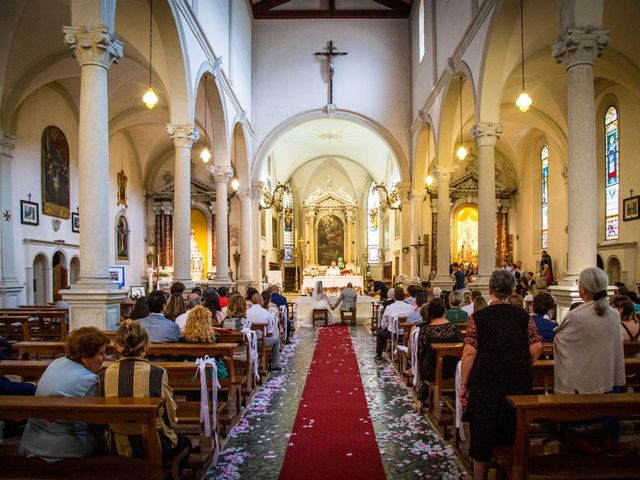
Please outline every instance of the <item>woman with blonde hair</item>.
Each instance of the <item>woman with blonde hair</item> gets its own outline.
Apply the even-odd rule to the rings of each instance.
[[[188,437],[176,434],[176,406],[166,370],[144,359],[149,341],[147,331],[135,320],[126,320],[121,323],[114,340],[116,350],[121,358],[99,373],[100,394],[105,397],[147,398],[152,397],[160,397],[166,399],[165,407],[161,409],[157,422],[163,457],[169,457],[186,449],[190,451],[180,461],[180,471],[187,463],[192,444]],[[108,446],[111,453],[136,458],[144,458],[141,426],[135,424],[125,423],[110,424],[111,431]]]
[[[189,343],[215,343],[216,339],[213,329],[212,312],[203,306],[199,305],[190,310],[188,314],[186,324],[183,333],[183,341]]]

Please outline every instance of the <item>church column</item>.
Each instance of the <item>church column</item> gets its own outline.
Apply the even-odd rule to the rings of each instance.
[[[348,210],[345,215],[347,223],[347,243],[345,247],[345,263],[355,263],[355,234],[354,213],[352,210]]]
[[[397,186],[402,209],[394,211],[394,215],[400,215],[400,237],[401,245],[400,268],[400,273],[409,274],[413,271],[411,248],[410,246],[413,242],[411,220],[410,216],[412,212],[410,189],[411,187],[411,182],[399,182]]]
[[[0,210],[2,214],[0,221],[0,307],[15,308],[18,304],[18,297],[24,286],[18,280],[15,269],[14,228],[17,224],[20,212],[13,210],[12,205],[14,200],[12,194],[12,153],[15,148],[15,137],[4,133],[0,131]]]
[[[412,190],[410,195],[411,201],[411,210],[409,219],[411,227],[411,235],[410,233],[411,244],[422,244],[423,232],[423,203],[426,193],[424,190]],[[417,276],[419,275],[426,276],[419,263],[424,263],[424,259],[421,254],[419,260],[418,258],[419,248],[411,247],[411,275]]]
[[[451,243],[450,234],[450,201],[449,184],[451,177],[449,168],[438,166],[435,173],[438,183],[437,214],[437,274],[433,282],[436,285],[444,289],[450,290],[454,283],[451,279],[450,272]]]
[[[167,124],[167,131],[175,146],[173,216],[172,220],[173,240],[173,280],[187,283],[191,283],[190,260],[191,206],[191,148],[193,144],[199,137],[199,131],[191,124]]]
[[[472,129],[472,133],[478,145],[478,167],[479,171],[478,180],[478,275],[473,287],[480,289],[484,294],[488,294],[488,286],[491,275],[495,269],[496,255],[496,233],[495,229],[496,221],[495,180],[495,145],[502,132],[502,124],[495,122],[479,122]]]
[[[108,78],[108,69],[123,56],[123,46],[112,31],[112,26],[87,24],[75,27],[63,27],[65,43],[73,52],[80,65],[79,136],[79,184],[79,205],[82,216],[82,227],[80,231],[80,278],[70,289],[61,292],[70,305],[70,329],[92,325],[102,329],[113,328],[119,320],[120,302],[125,292],[116,290],[110,278],[109,268],[110,262],[109,234],[111,227],[109,211]],[[106,1],[101,4],[102,11],[92,12],[87,9],[71,13],[75,21],[85,16],[87,21],[94,21],[98,18],[113,18],[111,9],[115,9],[115,2]]]
[[[251,244],[252,240],[252,227],[251,223],[252,211],[252,191],[251,187],[244,187],[239,189],[237,194],[240,200],[241,208],[241,245],[240,268],[240,275],[239,280],[244,283],[251,281],[252,275],[252,248]]]
[[[262,198],[262,182],[258,181],[256,182],[252,182],[252,232],[254,232],[252,236],[252,268],[253,272],[252,277],[253,281],[256,282],[256,287],[260,289],[261,273],[261,254],[260,221],[261,210],[260,209],[260,202]]]
[[[577,287],[574,281],[584,268],[596,266],[597,246],[597,227],[598,221],[597,210],[597,172],[594,78],[593,69],[595,61],[608,42],[609,30],[601,27],[568,26],[552,47],[552,53],[558,63],[563,63],[567,70],[568,86],[567,90],[568,106],[568,268],[558,287],[550,287],[557,299],[561,317],[567,312],[571,302],[578,299]]]
[[[233,169],[228,165],[217,165],[213,167],[213,172],[215,176],[216,192],[216,234],[217,238],[216,249],[216,283],[223,284],[230,284],[229,271],[228,223],[228,202],[227,195],[229,179],[233,176]]]

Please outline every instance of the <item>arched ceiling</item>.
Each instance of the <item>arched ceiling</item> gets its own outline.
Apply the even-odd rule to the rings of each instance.
[[[358,164],[377,182],[383,181],[388,183],[398,181],[399,177],[397,161],[385,141],[377,134],[371,130],[357,123],[342,119],[334,118],[310,120],[291,129],[280,138],[269,153],[273,171],[267,172],[268,162],[263,163],[263,171],[261,177],[266,178],[271,173],[277,180],[284,181],[288,180],[294,172],[307,162],[322,157],[339,157],[348,159]]]

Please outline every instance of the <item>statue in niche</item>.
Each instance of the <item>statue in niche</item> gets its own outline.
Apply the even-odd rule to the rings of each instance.
[[[327,190],[331,191],[331,189],[332,191],[334,186],[334,182],[333,178],[329,175],[327,175],[325,183],[326,185]]]
[[[202,253],[199,248],[195,239],[195,233],[193,228],[191,229],[190,244],[190,265],[191,277],[193,281],[203,280],[202,279],[204,268],[204,258]]]
[[[121,170],[117,175],[117,205],[125,205],[123,206],[128,209],[126,192],[127,184],[127,180],[128,182],[127,176],[124,170]]]
[[[116,241],[117,259],[127,261],[129,260],[128,249],[128,236],[129,234],[128,223],[125,216],[122,215],[118,217],[116,228]]]

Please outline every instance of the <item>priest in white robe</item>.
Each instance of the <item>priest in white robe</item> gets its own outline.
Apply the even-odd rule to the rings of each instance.
[[[327,268],[326,272],[326,276],[337,276],[341,275],[341,271],[339,267],[337,267],[337,265],[335,261],[331,261],[331,266]]]

